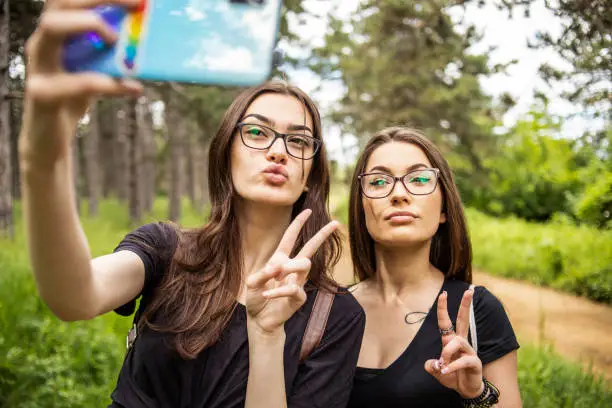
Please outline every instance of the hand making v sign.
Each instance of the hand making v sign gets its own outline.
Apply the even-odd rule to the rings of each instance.
[[[306,302],[306,295],[304,288],[311,266],[311,258],[328,237],[338,228],[338,221],[333,221],[327,224],[308,241],[294,258],[289,258],[302,228],[311,214],[311,210],[304,210],[290,224],[282,238],[276,250],[264,268],[248,277],[247,286],[246,305],[248,316],[263,332],[274,332],[283,328],[284,323]]]
[[[482,363],[468,341],[470,307],[473,297],[473,289],[465,291],[459,308],[455,330],[449,315],[447,305],[447,293],[443,292],[438,298],[437,307],[438,325],[442,340],[442,350],[439,360],[434,359],[426,361],[425,366],[426,371],[436,378],[441,384],[456,391],[464,398],[473,398],[481,394],[484,388]]]

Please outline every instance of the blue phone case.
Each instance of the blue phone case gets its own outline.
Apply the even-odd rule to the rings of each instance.
[[[108,74],[115,77],[132,77],[146,80],[246,86],[258,84],[268,79],[271,72],[280,16],[281,0],[143,0],[139,9],[128,11],[116,6],[103,6],[95,9],[109,25],[119,33],[119,40],[112,46],[107,46],[96,33],[87,33],[67,40],[64,51],[64,67],[71,72],[94,71]]]

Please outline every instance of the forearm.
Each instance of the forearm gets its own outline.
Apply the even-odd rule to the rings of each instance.
[[[285,334],[283,328],[277,333],[263,333],[251,324],[247,323],[249,346],[249,370],[245,408],[287,407],[287,398],[285,390],[284,359]]]
[[[483,371],[484,377],[498,388],[500,394],[499,401],[496,407],[501,408],[521,408],[522,404],[518,382],[517,365],[517,351],[512,351],[499,359],[484,366]]]
[[[91,267],[91,256],[86,238],[81,226],[76,208],[75,195],[70,151],[56,150],[57,154],[38,157],[30,145],[35,137],[55,138],[50,128],[48,135],[34,135],[33,132],[43,132],[43,129],[33,129],[25,125],[20,140],[20,164],[22,175],[23,213],[30,259],[38,289],[42,298],[57,316],[65,320],[77,320],[94,316],[91,301],[92,276]],[[48,146],[53,149],[58,146]]]

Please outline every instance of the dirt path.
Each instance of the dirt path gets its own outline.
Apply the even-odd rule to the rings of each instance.
[[[495,277],[479,271],[474,274],[474,284],[485,286],[501,300],[509,316],[520,343],[538,343],[544,341],[552,343],[557,351],[568,358],[586,364],[592,363],[596,371],[604,373],[608,379],[612,381],[612,312],[612,308],[574,296],[549,289],[535,286],[525,282]],[[352,269],[348,246],[346,246],[343,257],[334,272],[335,278],[342,283],[352,282]]]

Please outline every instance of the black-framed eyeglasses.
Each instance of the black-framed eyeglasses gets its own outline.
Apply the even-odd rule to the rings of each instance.
[[[415,195],[427,195],[434,192],[438,183],[439,175],[439,169],[435,168],[422,168],[408,172],[404,176],[396,177],[389,174],[380,172],[364,173],[358,176],[362,192],[366,197],[375,199],[388,197],[394,189],[397,181],[401,181],[404,186],[409,193]]]
[[[265,150],[270,148],[279,137],[283,140],[287,153],[292,156],[304,160],[308,160],[313,158],[319,150],[322,142],[316,138],[297,133],[290,133],[284,134],[264,125],[242,122],[237,124],[243,144],[250,148],[258,150]]]

